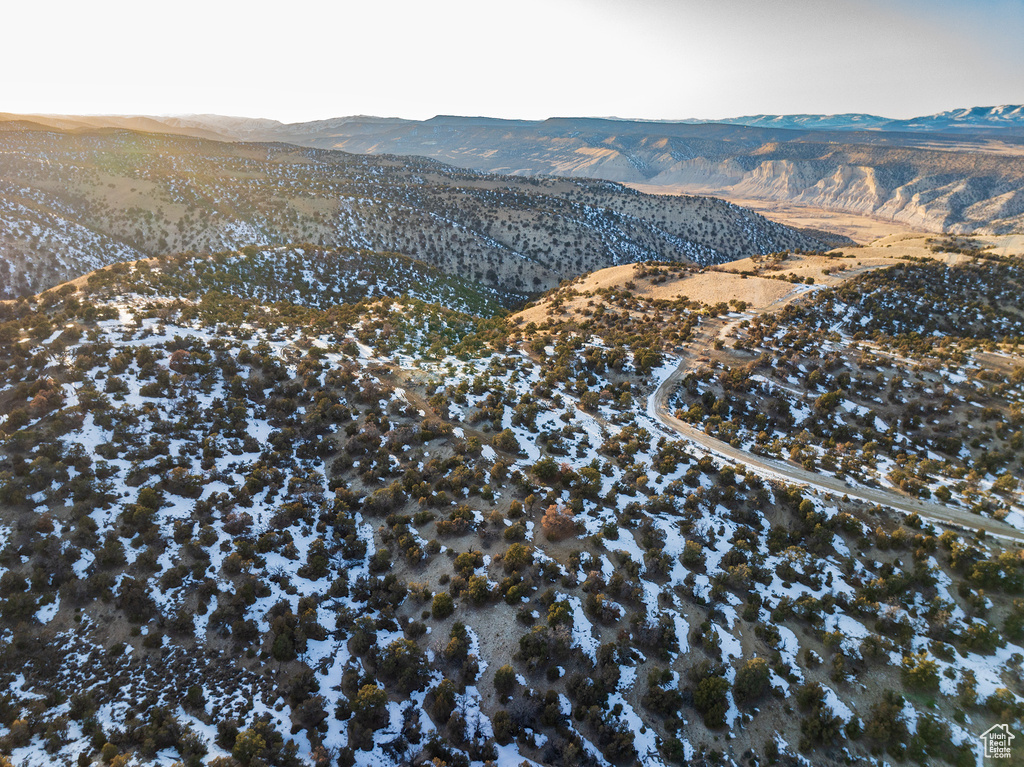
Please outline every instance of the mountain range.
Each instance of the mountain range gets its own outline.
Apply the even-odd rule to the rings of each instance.
[[[779,115],[757,115],[715,120],[694,120],[685,122],[712,122],[759,127],[811,130],[869,130],[899,132],[983,133],[998,132],[1003,135],[1024,135],[1024,105],[1002,105],[991,107],[977,107],[949,110],[935,114],[903,119],[893,119],[865,113],[849,113],[833,115],[809,114]]]
[[[0,129],[32,126],[70,131],[121,128],[238,142],[275,142],[361,154],[422,156],[474,171],[517,176],[546,176],[602,179],[693,194],[723,195],[735,199],[766,199],[873,216],[932,232],[1000,234],[1024,230],[1024,109],[1020,105],[963,109],[907,120],[895,120],[869,115],[806,115],[742,117],[714,122],[658,122],[597,118],[553,118],[541,121],[441,116],[422,121],[361,116],[288,124],[272,120],[204,115],[168,117],[71,117],[3,115]]]
[[[960,134],[997,133],[1002,137],[1024,135],[1024,104],[968,107],[909,118],[897,119],[866,113],[821,114],[763,114],[714,119],[638,120],[613,117],[603,118],[554,118],[538,121],[476,117],[455,117],[442,115],[423,121],[359,115],[304,122],[286,123],[273,119],[205,114],[162,116],[101,115],[89,116],[0,114],[0,122],[23,119],[49,126],[67,129],[104,126],[163,132],[178,132],[239,140],[281,140],[298,135],[329,137],[343,135],[372,135],[391,128],[407,125],[429,125],[457,120],[462,124],[519,126],[561,122],[565,120],[605,120],[639,126],[650,126],[651,133],[676,125],[731,125],[796,130],[956,133]]]

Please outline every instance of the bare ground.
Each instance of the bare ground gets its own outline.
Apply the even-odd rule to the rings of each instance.
[[[559,318],[578,313],[590,304],[601,303],[597,290],[627,286],[638,297],[668,300],[684,297],[710,305],[736,300],[746,302],[749,309],[756,311],[772,308],[818,286],[835,287],[866,272],[890,266],[910,258],[930,258],[954,265],[970,257],[955,253],[932,252],[930,242],[937,236],[923,233],[904,232],[885,236],[865,246],[836,249],[825,255],[790,255],[774,264],[764,259],[747,258],[660,282],[636,275],[644,268],[643,264],[620,265],[591,273],[575,281],[567,287],[580,295],[567,294],[564,290],[556,294],[562,300]],[[977,244],[991,247],[991,253],[1024,253],[1024,234],[975,238]],[[541,324],[552,318],[551,295],[517,314],[522,324],[534,323]]]

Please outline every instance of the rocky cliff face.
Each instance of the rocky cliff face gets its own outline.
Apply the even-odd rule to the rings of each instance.
[[[979,167],[977,176],[964,175],[962,171],[942,167],[943,163],[926,158],[916,163],[867,165],[844,162],[838,156],[827,159],[765,159],[748,168],[737,158],[716,162],[701,158],[679,162],[645,183],[681,186],[694,192],[727,193],[734,196],[794,202],[823,208],[871,215],[902,222],[925,230],[961,234],[1005,234],[1024,229],[1024,191],[1021,174],[1021,158],[1006,158],[1006,167],[1000,171]]]

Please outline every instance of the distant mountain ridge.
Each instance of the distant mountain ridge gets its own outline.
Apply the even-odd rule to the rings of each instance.
[[[659,126],[662,130],[674,125],[731,125],[789,130],[917,132],[989,133],[996,132],[1009,135],[1024,136],[1024,105],[1002,105],[989,107],[969,107],[905,119],[896,119],[867,113],[755,115],[718,119],[688,119],[652,121],[618,118],[555,117],[537,121],[482,117],[441,115],[421,121],[359,115],[296,123],[283,123],[272,119],[226,117],[214,115],[188,115],[163,119],[167,124],[185,128],[212,129],[237,137],[247,133],[254,139],[267,140],[273,134],[290,132],[300,127],[313,134],[329,135],[343,127],[349,132],[364,134],[419,122],[428,126],[446,125],[505,126],[514,128],[530,125],[538,126],[572,122],[608,121],[639,126]]]
[[[236,140],[266,141],[293,138],[299,134],[327,137],[343,134],[358,135],[418,125],[428,128],[444,125],[525,128],[555,127],[567,123],[590,125],[608,123],[631,126],[630,132],[671,132],[673,126],[728,125],[785,130],[816,131],[851,131],[989,133],[996,132],[1024,137],[1024,105],[966,107],[904,119],[893,118],[867,113],[813,114],[761,114],[712,119],[692,118],[653,120],[612,117],[553,117],[542,120],[529,120],[440,114],[425,120],[365,115],[354,115],[291,123],[271,119],[211,114],[190,114],[167,116],[121,115],[22,115],[0,112],[0,124],[13,120],[24,120],[44,126],[65,129],[107,127],[219,136]]]
[[[757,115],[715,120],[688,120],[684,122],[695,124],[715,123],[784,129],[809,130],[835,130],[844,131],[875,130],[897,132],[973,132],[1010,131],[1016,134],[1024,134],[1024,105],[1004,105],[989,107],[975,107],[951,110],[929,115],[905,119],[893,119],[865,113],[825,114]]]
[[[1024,136],[1024,104],[961,108],[905,119],[892,118],[866,113],[816,114],[761,114],[718,119],[642,120],[623,118],[576,118],[554,117],[541,121],[446,115],[439,115],[421,122],[427,125],[503,125],[517,127],[527,124],[542,125],[570,121],[606,120],[640,126],[705,125],[717,124],[790,130],[917,132],[990,133],[995,132]],[[254,140],[270,138],[268,133],[286,132],[300,126],[312,133],[330,134],[345,125],[352,132],[366,133],[416,122],[412,120],[360,115],[296,123],[288,123],[262,118],[227,117],[215,115],[184,115],[179,117],[160,118],[169,125],[185,128],[212,129],[238,137],[248,133]]]

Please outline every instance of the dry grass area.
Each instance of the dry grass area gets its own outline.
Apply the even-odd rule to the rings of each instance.
[[[985,237],[985,236],[974,238],[981,242],[991,246],[991,252],[997,255],[1004,256],[1024,254],[1024,234],[1015,234],[996,237]]]
[[[682,277],[656,283],[654,275],[643,277],[636,275],[643,272],[644,264],[631,264],[613,267],[589,274],[572,282],[557,293],[525,309],[517,315],[523,324],[533,322],[541,325],[550,318],[551,302],[555,295],[564,296],[569,291],[576,292],[562,300],[561,307],[565,312],[558,315],[563,320],[570,314],[577,314],[594,300],[595,295],[600,289],[623,288],[632,282],[632,292],[639,297],[670,301],[682,297],[708,304],[732,301],[745,301],[753,308],[762,309],[780,302],[801,291],[800,287],[783,280],[743,275],[727,271],[710,271],[694,272]],[[736,264],[748,263],[750,259],[744,259]]]
[[[934,258],[953,266],[971,257],[966,255],[931,251],[935,235],[918,233],[896,233],[878,239],[866,246],[837,249],[825,255],[807,255],[791,254],[779,261],[769,257],[746,258],[723,265],[691,270],[670,268],[653,271],[645,264],[621,265],[591,273],[566,284],[558,293],[549,296],[519,313],[520,322],[542,324],[549,319],[552,300],[557,300],[568,313],[575,314],[594,301],[599,290],[616,288],[627,289],[638,297],[659,300],[688,299],[711,305],[743,300],[751,310],[759,311],[778,306],[818,286],[834,287],[865,272],[890,266],[908,258]],[[973,237],[971,243],[999,255],[1024,253],[1024,235]],[[559,317],[564,320],[568,314],[560,311]]]

